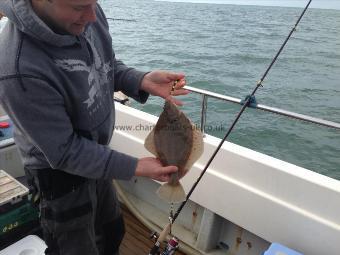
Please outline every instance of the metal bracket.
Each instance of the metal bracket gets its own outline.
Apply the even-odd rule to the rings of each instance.
[[[257,102],[254,94],[252,97],[251,95],[247,95],[240,103],[241,105],[245,105],[243,104],[249,99],[250,99],[249,102],[248,106],[252,108],[256,108],[257,106]]]

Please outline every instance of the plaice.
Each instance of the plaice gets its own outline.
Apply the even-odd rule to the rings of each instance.
[[[203,154],[203,135],[185,115],[185,114],[178,109],[176,105],[166,99],[163,110],[155,126],[146,139],[144,144],[146,149],[160,159],[161,163],[165,166],[170,165],[174,165],[178,167],[178,172],[172,174],[169,182],[162,185],[156,193],[164,200],[170,203],[177,203],[185,200],[186,196],[182,186],[179,181],[191,168],[194,163]]]

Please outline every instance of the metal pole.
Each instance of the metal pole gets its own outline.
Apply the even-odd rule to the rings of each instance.
[[[208,99],[206,95],[202,94],[202,98],[201,115],[201,119],[200,128],[203,135],[205,135],[206,116],[207,108],[207,99]]]
[[[340,123],[338,123],[310,116],[281,109],[274,107],[268,106],[261,104],[254,104],[256,105],[250,104],[252,105],[248,105],[248,107],[261,110],[280,115],[315,124],[323,126],[340,130]],[[211,97],[217,99],[225,101],[242,105],[243,104],[243,100],[236,98],[219,94],[205,90],[196,88],[189,86],[185,86],[184,88],[192,92],[199,94],[203,96],[204,95],[207,97]]]

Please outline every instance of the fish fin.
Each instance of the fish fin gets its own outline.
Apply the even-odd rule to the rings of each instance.
[[[190,154],[187,162],[184,168],[190,170],[193,165],[200,157],[203,153],[204,149],[203,135],[201,131],[194,125],[193,126],[193,142],[191,154]]]
[[[157,195],[163,200],[169,203],[178,203],[182,202],[186,200],[186,195],[182,185],[179,182],[178,185],[171,185],[167,183],[163,184],[157,191]]]
[[[154,142],[154,127],[151,132],[150,132],[146,138],[144,143],[144,147],[151,153],[156,156],[157,156],[157,154]]]

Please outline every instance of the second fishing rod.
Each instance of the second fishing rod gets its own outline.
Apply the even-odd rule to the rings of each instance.
[[[224,137],[219,144],[212,155],[202,171],[200,175],[196,181],[191,188],[186,197],[186,200],[182,202],[174,214],[169,217],[170,223],[165,227],[161,233],[160,237],[155,244],[155,246],[165,239],[165,235],[167,234],[170,227],[176,220],[183,208],[186,204],[193,192],[204,175],[217,154],[225,141],[226,141],[238,121],[245,110],[254,99],[255,98],[255,94],[260,87],[261,87],[264,80],[274,64],[292,35],[308,8],[313,0],[309,0],[298,19],[278,51],[264,73],[261,78],[257,83],[251,94],[247,96],[239,112]],[[151,251],[150,254],[156,254]]]

